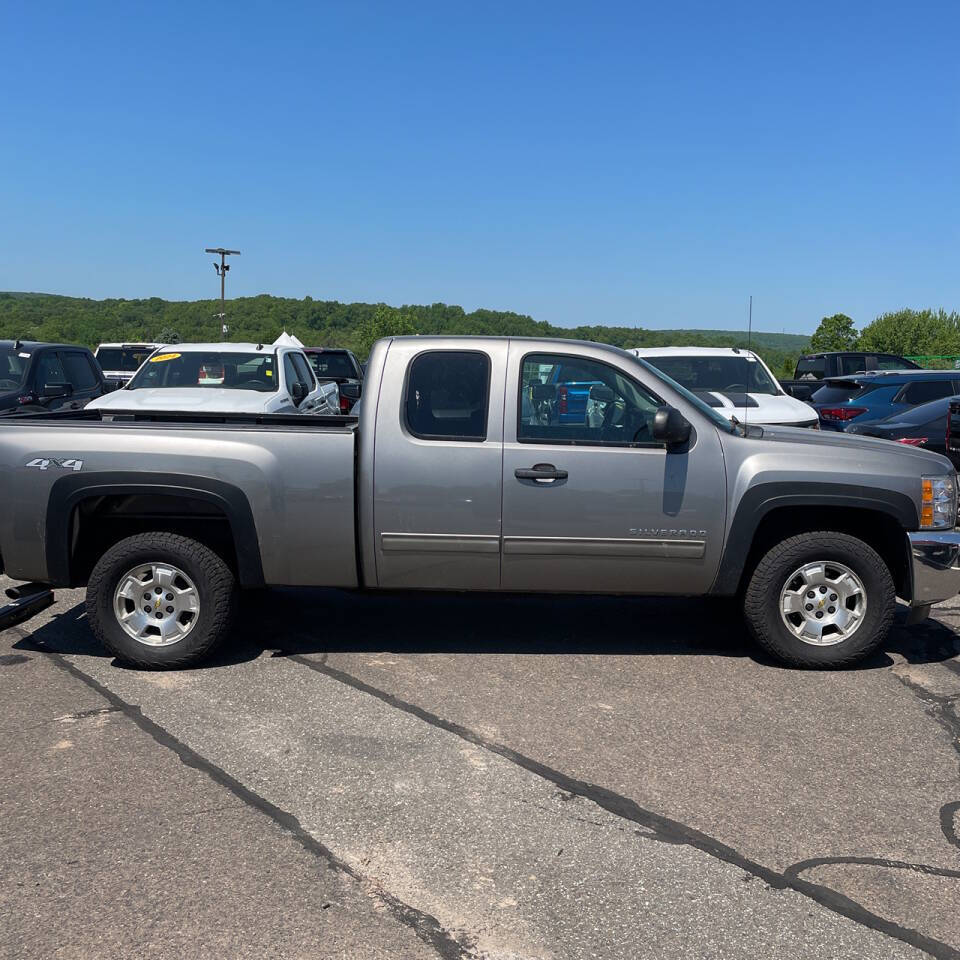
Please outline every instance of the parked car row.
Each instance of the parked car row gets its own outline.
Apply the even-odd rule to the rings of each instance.
[[[210,343],[206,344],[102,343],[94,353],[82,346],[21,341],[0,341],[0,414],[49,412],[61,408],[76,410],[86,407],[116,411],[171,410],[182,412],[348,414],[361,394],[363,371],[355,357],[349,350],[293,346],[291,337],[273,344]]]

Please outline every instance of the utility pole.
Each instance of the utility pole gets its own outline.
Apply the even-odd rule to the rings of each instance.
[[[220,255],[220,263],[214,262],[215,269],[220,279],[221,293],[221,311],[217,316],[219,317],[221,329],[221,340],[225,340],[228,331],[228,327],[226,323],[225,302],[225,276],[230,267],[226,262],[226,257],[230,255],[240,255],[240,251],[227,249],[222,248],[205,248],[205,252],[212,253]]]

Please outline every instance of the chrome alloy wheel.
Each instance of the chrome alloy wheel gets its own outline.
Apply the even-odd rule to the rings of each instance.
[[[799,568],[788,577],[780,593],[780,614],[787,629],[802,642],[817,646],[833,645],[849,639],[861,624],[866,613],[867,597],[863,583],[848,566],[834,561],[813,561]]]
[[[178,642],[188,635],[196,623],[200,612],[199,593],[193,581],[180,569],[172,564],[156,562],[138,565],[121,577],[114,595],[113,608],[117,621],[125,632],[138,642],[151,646],[167,646]]]

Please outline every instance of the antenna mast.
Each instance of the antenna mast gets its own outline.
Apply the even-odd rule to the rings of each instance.
[[[748,319],[748,330],[747,351],[751,352],[752,330],[752,294],[749,298]],[[746,436],[747,430],[749,403],[749,392],[747,388],[744,395],[745,402],[744,407],[744,435]],[[749,387],[749,383],[744,383],[745,388]]]

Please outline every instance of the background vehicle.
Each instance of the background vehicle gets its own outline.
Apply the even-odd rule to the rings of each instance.
[[[960,456],[949,451],[947,445],[948,419],[951,402],[959,398],[943,398],[898,412],[882,420],[861,424],[850,424],[846,433],[880,438],[912,446],[917,446],[948,457],[957,469],[960,465]]]
[[[127,382],[139,368],[151,353],[162,344],[156,343],[103,343],[98,346],[94,355],[104,374],[107,379],[121,386]]]
[[[293,585],[359,588],[743,596],[747,623],[760,644],[784,661],[801,666],[840,666],[861,659],[882,642],[892,622],[896,595],[910,603],[915,620],[960,589],[960,534],[954,531],[957,513],[956,475],[948,460],[925,451],[864,438],[772,427],[739,428],[640,359],[610,346],[572,341],[470,337],[411,337],[381,340],[373,347],[362,418],[150,413],[104,422],[96,409],[0,424],[0,552],[6,571],[13,578],[57,585],[87,585],[87,617],[98,638],[116,655],[135,664],[171,668],[196,661],[228,634],[238,586]],[[601,415],[579,423],[545,422],[523,400],[547,371],[578,368]]]
[[[745,349],[733,348],[673,347],[636,349],[631,352],[649,362],[682,386],[690,390],[725,416],[744,422],[786,426],[818,427],[818,418],[808,405],[786,394],[770,370],[756,354]]]
[[[903,370],[920,369],[919,365],[901,356],[883,353],[848,351],[815,353],[804,355],[797,362],[793,380],[781,380],[780,385],[790,395],[805,401],[809,400],[820,384],[817,382],[830,378],[880,370]]]
[[[960,393],[960,371],[927,371],[904,371],[879,372],[829,379],[822,383],[812,397],[811,404],[819,415],[822,430],[847,430],[852,423],[860,424],[882,420],[913,407]]]
[[[302,349],[237,343],[209,343],[205,344],[181,344],[159,348],[123,388],[93,403],[94,409],[202,412],[292,413],[331,414],[339,412],[336,383],[318,383]]]
[[[106,381],[90,350],[81,346],[19,341],[0,341],[0,412],[44,412],[64,407],[78,409],[114,388]]]
[[[355,356],[350,350],[338,348],[304,347],[303,351],[311,363],[317,379],[322,383],[335,382],[339,391],[339,405],[341,413],[349,413],[361,394],[364,373]],[[343,390],[345,384],[356,385],[356,390]]]

